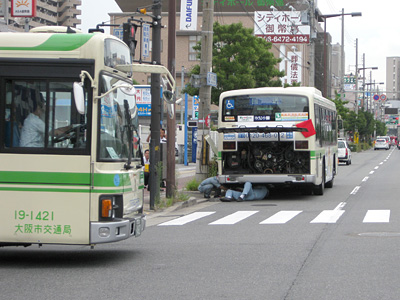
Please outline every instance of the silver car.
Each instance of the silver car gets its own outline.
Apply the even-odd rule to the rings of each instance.
[[[339,162],[344,162],[348,165],[352,164],[351,163],[351,150],[348,145],[346,141],[342,140],[338,140],[338,156]]]
[[[388,140],[384,138],[379,138],[375,141],[374,150],[384,149],[389,150],[390,146]]]

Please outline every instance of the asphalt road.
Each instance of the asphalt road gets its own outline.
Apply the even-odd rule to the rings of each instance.
[[[400,290],[398,283],[400,268],[399,252],[400,240],[400,175],[400,150],[393,149],[388,151],[369,151],[354,153],[351,166],[341,165],[332,189],[326,189],[324,196],[306,196],[286,191],[273,191],[267,200],[237,203],[207,202],[181,210],[149,216],[148,227],[140,237],[109,245],[98,245],[93,251],[86,247],[54,246],[0,249],[0,289],[4,299],[214,299],[380,299],[398,299]]]

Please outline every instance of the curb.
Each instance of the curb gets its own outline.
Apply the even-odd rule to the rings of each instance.
[[[145,213],[147,218],[153,218],[171,212],[178,211],[182,209],[197,205],[206,202],[218,202],[220,198],[201,198],[191,197],[187,200],[182,202],[178,202],[173,205],[170,207],[157,211],[149,210],[145,210],[144,214]],[[194,193],[198,193],[200,192],[196,192]]]

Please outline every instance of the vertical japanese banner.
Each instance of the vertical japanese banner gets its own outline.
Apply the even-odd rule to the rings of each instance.
[[[11,16],[14,17],[35,17],[36,15],[36,0],[11,0]]]
[[[0,17],[7,17],[8,7],[8,0],[0,0]]]
[[[298,52],[296,51],[294,52],[289,52],[288,51],[287,56],[289,60],[287,66],[287,71],[288,83],[293,86],[293,83],[300,83],[302,80],[302,64],[301,66],[302,60],[302,52]]]
[[[197,23],[198,5],[198,1],[196,0],[181,0],[181,4],[180,25],[180,30],[197,30]]]

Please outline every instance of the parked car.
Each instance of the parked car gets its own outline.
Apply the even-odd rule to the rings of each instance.
[[[398,140],[397,143],[397,148],[400,149],[400,140]]]
[[[390,146],[389,141],[387,139],[383,138],[379,138],[375,140],[374,150],[384,149],[389,150]]]
[[[351,150],[347,142],[343,140],[339,140],[338,143],[338,156],[339,162],[344,162],[348,165],[352,164],[351,163]]]

